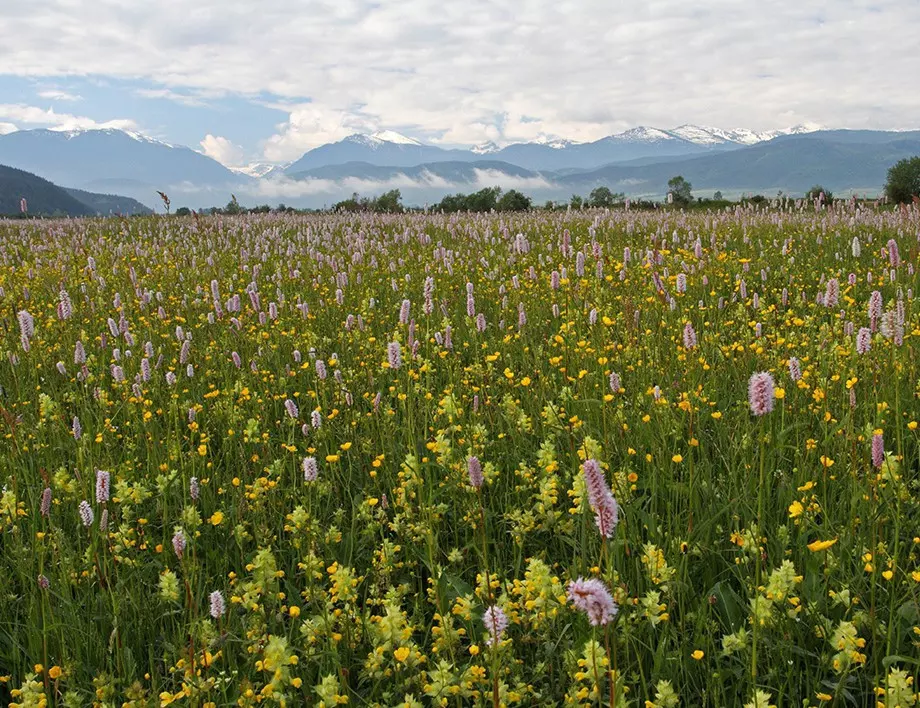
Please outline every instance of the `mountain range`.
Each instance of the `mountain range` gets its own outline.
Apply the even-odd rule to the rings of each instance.
[[[173,192],[180,198],[197,200],[202,204],[227,203],[231,192],[249,183],[253,178],[233,172],[216,161],[187,147],[175,146],[136,133],[113,129],[66,131],[38,129],[17,131],[0,136],[0,163],[36,174],[57,184],[89,191],[119,194],[134,198],[149,206],[158,206],[157,190]]]
[[[287,175],[295,175],[322,166],[357,162],[385,166],[406,167],[435,162],[474,162],[485,157],[533,170],[586,169],[639,158],[661,158],[728,150],[754,144],[786,134],[800,134],[814,131],[818,126],[800,125],[786,130],[761,133],[744,130],[730,131],[690,125],[684,125],[670,130],[641,127],[605,137],[593,142],[581,143],[558,139],[540,139],[532,142],[512,144],[502,148],[490,143],[470,149],[446,149],[426,144],[391,131],[369,135],[355,134],[338,141],[312,149],[284,169]]]
[[[110,129],[77,131],[25,130],[0,136],[0,162],[74,189],[121,194],[158,207],[157,190],[168,193],[174,206],[202,207],[225,204],[234,193],[243,205],[282,201],[295,206],[319,206],[332,203],[356,191],[367,195],[399,187],[407,204],[421,204],[439,200],[444,194],[490,186],[521,189],[536,199],[559,199],[603,185],[632,196],[664,196],[668,179],[680,173],[703,193],[720,190],[727,195],[753,191],[801,194],[817,182],[832,190],[877,194],[882,188],[888,167],[902,157],[920,154],[920,132],[825,130],[810,124],[777,131],[761,132],[684,125],[671,129],[640,127],[584,144],[552,137],[499,147],[491,143],[468,149],[444,148],[390,131],[355,135],[314,148],[289,165],[258,163],[231,169],[190,148],[172,145],[135,133]]]
[[[114,195],[92,193],[81,190],[61,187],[33,174],[20,170],[0,165],[0,215],[12,216],[21,213],[21,200],[25,199],[28,213],[32,215],[61,216],[90,216],[120,214],[127,216],[139,214],[151,214],[152,210],[133,199]]]

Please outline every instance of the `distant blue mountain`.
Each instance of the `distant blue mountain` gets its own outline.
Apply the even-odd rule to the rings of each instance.
[[[0,215],[13,216],[21,213],[21,200],[25,198],[28,214],[33,215],[60,216],[88,216],[118,214],[129,215],[152,213],[145,206],[132,199],[115,195],[97,194],[79,190],[60,187],[47,180],[22,170],[0,165]]]
[[[888,167],[900,158],[920,154],[920,132],[817,130],[812,125],[765,133],[685,125],[674,129],[638,128],[587,143],[545,139],[498,148],[493,143],[471,149],[444,149],[389,131],[351,137],[312,149],[288,167],[257,164],[232,170],[198,152],[118,130],[64,132],[45,130],[18,131],[0,137],[0,162],[74,189],[122,195],[159,208],[158,190],[168,193],[174,206],[202,207],[226,204],[234,193],[244,205],[280,201],[297,206],[318,206],[356,192],[368,194],[399,187],[409,204],[437,200],[443,195],[492,185],[520,189],[538,198],[563,198],[602,185],[633,195],[664,195],[668,178],[681,173],[698,190],[720,191],[803,192],[817,182],[834,191],[881,191]]]
[[[370,165],[408,167],[420,164],[447,161],[470,161],[475,156],[468,151],[458,150],[447,150],[434,146],[422,144],[412,139],[395,133],[386,132],[369,135],[352,135],[337,142],[323,145],[309,151],[285,169],[286,175],[293,175],[325,166],[359,162]]]
[[[39,175],[55,183],[92,191],[104,190],[128,195],[149,205],[158,203],[157,189],[169,193],[176,203],[188,192],[195,193],[204,187],[219,189],[225,203],[229,199],[231,190],[250,183],[252,178],[233,172],[214,160],[186,147],[177,147],[134,133],[111,129],[63,132],[42,129],[19,131],[0,136],[0,163]]]
[[[554,177],[553,182],[559,185],[583,190],[595,186],[605,185],[619,192],[660,194],[666,192],[668,179],[678,174],[690,181],[696,190],[751,191],[769,194],[781,190],[793,194],[802,194],[817,183],[833,191],[861,190],[881,192],[887,177],[887,170],[900,159],[920,154],[920,131],[898,133],[866,131],[820,131],[807,134],[782,136],[744,148],[686,159],[641,165],[610,165],[599,169]]]
[[[492,143],[472,149],[446,149],[426,144],[391,131],[386,131],[369,135],[358,134],[312,149],[285,169],[286,175],[293,175],[320,167],[357,162],[381,166],[405,167],[440,162],[472,162],[484,159],[493,159],[534,170],[590,169],[613,163],[641,159],[657,159],[725,151],[768,140],[781,134],[795,134],[814,129],[807,126],[796,126],[787,130],[762,133],[744,130],[731,131],[687,125],[668,130],[640,127],[587,143],[556,139],[544,139],[532,142],[513,144],[500,148]]]
[[[357,185],[368,193],[398,186],[409,203],[432,202],[447,193],[475,190],[488,184],[520,189],[540,199],[567,198],[574,193],[585,195],[596,186],[606,186],[614,191],[636,196],[663,196],[671,176],[682,175],[691,182],[695,190],[712,193],[718,189],[726,193],[755,192],[774,195],[779,189],[790,195],[802,194],[817,183],[835,192],[880,193],[885,182],[888,168],[900,159],[920,154],[920,132],[844,131],[818,131],[804,134],[780,136],[744,147],[708,150],[701,153],[674,156],[646,157],[626,162],[617,162],[593,169],[533,170],[498,159],[484,160],[481,154],[476,161],[447,161],[426,163],[409,167],[374,165],[364,162],[329,165],[289,175],[294,180],[323,182],[326,195],[329,191],[329,183],[341,185],[340,194],[347,194]],[[506,153],[500,150],[487,156],[493,158]]]

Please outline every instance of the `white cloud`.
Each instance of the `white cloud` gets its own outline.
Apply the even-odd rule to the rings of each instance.
[[[497,170],[474,169],[477,188],[498,186],[504,189],[530,190],[549,189],[555,186],[543,177],[539,176],[526,177],[510,175]]]
[[[203,153],[227,167],[235,167],[243,164],[245,155],[243,148],[233,143],[228,139],[224,137],[208,134],[200,143]]]
[[[290,199],[299,197],[330,194],[345,190],[335,180],[313,179],[296,181],[284,178],[260,180],[255,186],[254,195],[260,198],[283,198]]]
[[[809,120],[833,127],[907,128],[915,125],[920,93],[904,89],[903,77],[920,75],[920,53],[915,51],[920,4],[903,0],[838,0],[828,3],[774,0],[767,5],[731,0],[656,0],[618,4],[612,17],[610,0],[522,0],[513,4],[482,0],[446,4],[438,0],[262,0],[256,12],[248,0],[160,0],[155,4],[112,0],[33,0],[5,7],[0,19],[0,65],[7,74],[26,76],[90,75],[149,81],[177,96],[207,91],[253,96],[276,95],[286,101],[289,118],[263,146],[268,159],[292,159],[308,148],[366,127],[389,128],[451,145],[526,140],[542,135],[590,140],[640,124],[668,127],[688,123],[768,130]]]
[[[0,104],[0,119],[16,120],[18,124],[33,127],[45,127],[55,130],[81,130],[103,128],[111,128],[123,130],[137,130],[136,121],[129,119],[117,119],[101,122],[90,118],[64,113],[58,113],[52,108],[45,109],[21,104]]]
[[[65,91],[54,89],[47,89],[39,92],[37,95],[42,98],[54,101],[66,101],[73,102],[82,100],[81,96],[69,93]]]
[[[497,170],[473,169],[473,181],[451,181],[426,170],[414,178],[404,173],[398,172],[385,179],[374,179],[355,177],[336,179],[311,178],[300,180],[292,180],[283,176],[261,180],[253,185],[252,196],[261,199],[282,198],[287,199],[316,196],[331,196],[342,198],[355,192],[364,195],[374,195],[393,189],[400,189],[411,199],[414,192],[422,192],[428,195],[437,194],[441,196],[454,191],[471,192],[487,187],[499,186],[503,189],[535,190],[552,189],[557,186],[541,176],[521,177],[507,174]]]
[[[135,94],[143,98],[156,99],[164,99],[176,102],[186,106],[194,107],[198,107],[206,105],[203,94],[199,92],[193,94],[189,94],[178,92],[165,88],[149,89],[151,88],[139,88],[134,91]]]
[[[362,116],[339,110],[332,110],[310,103],[291,106],[275,105],[290,111],[288,121],[277,126],[277,133],[267,140],[263,147],[265,158],[270,161],[283,161],[296,159],[308,150],[326,143],[337,141],[352,134],[360,132],[372,132],[377,125]]]
[[[14,132],[18,130],[17,126],[11,123],[5,122],[0,122],[0,135],[8,134]]]

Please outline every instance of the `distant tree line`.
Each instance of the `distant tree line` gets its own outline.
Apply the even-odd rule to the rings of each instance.
[[[198,210],[197,214],[220,215],[267,214],[272,213],[278,214],[285,213],[309,213],[316,210],[310,209],[296,209],[281,203],[274,208],[266,204],[248,208],[240,205],[234,194],[225,207],[211,207]],[[175,210],[175,216],[192,216],[194,211],[189,208],[184,206]]]
[[[532,202],[531,198],[516,190],[512,189],[503,193],[501,188],[496,186],[483,189],[471,194],[458,194],[445,196],[439,203],[433,206],[431,210],[449,213],[454,212],[483,212],[496,211],[505,212],[526,211],[532,208]]]
[[[335,203],[332,208],[333,211],[356,212],[393,213],[402,213],[405,209],[401,201],[401,193],[399,189],[394,189],[372,198],[362,197],[355,193],[348,199]]]
[[[504,191],[498,187],[489,187],[470,194],[456,194],[446,196],[438,203],[427,208],[431,211],[451,213],[464,211],[477,212],[502,211],[525,211],[532,208],[531,198],[516,190]],[[332,207],[332,211],[355,212],[396,213],[417,209],[406,208],[402,203],[400,190],[394,189],[375,197],[363,197],[355,193],[348,199],[335,203]]]

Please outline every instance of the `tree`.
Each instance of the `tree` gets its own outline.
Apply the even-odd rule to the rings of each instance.
[[[400,213],[404,210],[401,201],[401,194],[399,189],[395,189],[384,193],[375,199],[372,203],[372,210],[376,212],[393,213]]]
[[[463,194],[447,195],[431,210],[446,213],[465,211],[483,213],[493,211],[527,211],[533,206],[531,198],[516,190],[510,190],[502,195],[502,189],[496,186],[483,189],[469,195]]]
[[[497,207],[498,211],[528,211],[531,207],[531,199],[520,192],[512,189],[507,192],[498,200]]]
[[[468,196],[466,203],[466,210],[478,212],[488,212],[496,209],[499,196],[501,193],[501,187],[495,187],[485,188]]]
[[[356,191],[349,199],[343,200],[335,203],[332,207],[333,211],[339,211],[354,212],[362,210],[366,210],[368,206],[366,198],[360,198]]]
[[[613,205],[613,194],[609,188],[605,186],[600,186],[591,191],[587,200],[587,206],[597,208],[607,208]]]
[[[600,186],[591,191],[587,201],[587,206],[595,208],[609,208],[625,199],[624,193],[613,193],[607,186]]]
[[[805,195],[805,199],[813,201],[820,198],[823,193],[823,202],[830,204],[833,200],[833,195],[830,191],[825,189],[822,185],[816,183]]]
[[[570,204],[571,209],[578,210],[582,209],[583,205],[583,198],[578,195],[572,195],[571,199]]]
[[[920,155],[915,157],[902,159],[889,169],[885,189],[886,196],[895,203],[909,203],[916,197],[920,197]]]
[[[672,196],[674,203],[680,205],[688,205],[692,200],[692,187],[691,183],[679,175],[672,178],[668,181],[668,186],[669,192]]]
[[[224,209],[224,213],[228,215],[237,215],[242,213],[242,209],[238,202],[236,196],[232,194],[231,199],[228,203]]]
[[[723,199],[723,195],[721,191],[716,191],[713,196],[713,199],[717,201],[722,201]]]
[[[446,195],[433,210],[448,213],[461,211],[464,207],[466,197],[460,193],[456,195]]]
[[[175,212],[176,216],[184,217],[191,216],[191,212],[190,208],[184,206],[178,208]]]

